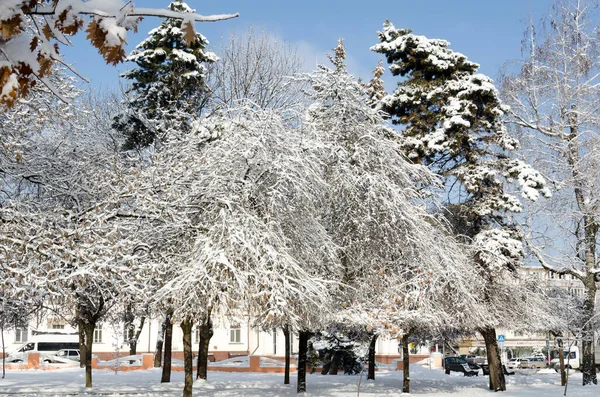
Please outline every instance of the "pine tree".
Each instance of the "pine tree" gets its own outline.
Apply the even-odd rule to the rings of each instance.
[[[373,71],[373,78],[364,86],[367,90],[368,95],[374,106],[376,106],[381,103],[381,100],[386,94],[382,77],[386,70],[383,67],[383,62],[380,60],[377,66]]]
[[[346,48],[343,42],[343,38],[339,38],[336,46],[333,50],[335,55],[326,54],[327,57],[332,63],[335,67],[335,73],[347,73],[346,68],[345,62],[346,56]]]
[[[406,29],[397,29],[387,20],[382,32],[377,32],[381,43],[371,47],[373,51],[385,54],[393,75],[405,77],[394,92],[382,99],[382,108],[391,115],[394,123],[403,126],[403,150],[413,162],[427,165],[430,169],[446,179],[446,185],[455,188],[447,194],[452,200],[452,220],[472,242],[474,261],[485,275],[489,285],[483,303],[490,306],[498,304],[491,287],[504,275],[514,273],[521,261],[523,253],[520,233],[509,222],[510,214],[522,211],[522,205],[519,199],[506,191],[505,184],[518,179],[524,197],[535,201],[541,194],[548,196],[549,192],[541,175],[527,164],[515,158],[511,153],[518,148],[518,142],[509,136],[501,118],[507,109],[501,102],[491,79],[477,72],[479,67],[464,56],[449,49],[449,42],[415,35]],[[479,330],[485,338],[491,370],[490,388],[494,390],[506,390],[496,346],[494,326],[480,326]]]
[[[205,72],[204,62],[216,62],[217,56],[204,50],[208,42],[199,32],[189,37],[191,31],[186,27],[186,23],[180,19],[165,19],[157,29],[149,31],[149,37],[142,41],[128,57],[127,61],[136,63],[138,67],[126,72],[121,76],[132,81],[131,87],[126,92],[131,95],[128,101],[129,111],[116,117],[112,126],[124,134],[126,139],[124,146],[126,150],[148,146],[156,140],[163,140],[171,129],[187,131],[189,127],[189,117],[195,114],[206,97]],[[194,12],[184,1],[176,0],[169,5],[169,10],[184,13]]]

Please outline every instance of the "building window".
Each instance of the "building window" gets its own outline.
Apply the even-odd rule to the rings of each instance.
[[[193,336],[194,340],[195,343],[199,343],[200,339],[200,327],[198,326],[196,327],[195,327]]]
[[[241,343],[241,328],[239,324],[233,324],[230,328],[230,343]]]
[[[28,329],[26,328],[16,328],[15,331],[15,342],[26,342],[28,337]]]
[[[65,328],[65,324],[53,323],[50,328],[53,329],[63,329]]]
[[[102,343],[102,328],[100,327],[94,329],[93,342],[94,343]]]
[[[277,329],[275,328],[273,328],[273,354],[276,355],[277,353]]]

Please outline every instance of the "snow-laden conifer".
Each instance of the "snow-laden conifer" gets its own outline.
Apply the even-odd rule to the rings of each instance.
[[[502,120],[508,108],[502,104],[492,80],[484,75],[477,73],[479,66],[469,60],[462,54],[449,50],[449,42],[417,35],[406,29],[397,29],[388,21],[378,34],[380,42],[371,49],[385,55],[393,75],[404,77],[394,92],[381,99],[382,109],[389,113],[394,123],[402,126],[402,149],[413,162],[425,165],[442,177],[449,188],[448,199],[450,205],[448,214],[454,224],[472,243],[475,262],[490,285],[506,282],[500,275],[506,277],[520,265],[523,254],[521,233],[512,226],[510,214],[522,211],[521,201],[506,186],[515,181],[525,199],[536,200],[540,195],[551,196],[539,172],[512,154],[518,147],[518,141],[509,135]],[[491,323],[478,325],[486,341],[490,366],[495,368],[490,377],[490,387],[495,390],[505,390],[505,385],[495,344],[494,320],[506,327],[506,322],[500,318],[489,317]],[[487,293],[482,296],[485,306],[504,305],[499,296]]]
[[[150,31],[148,37],[138,44],[125,60],[136,63],[136,67],[121,75],[132,83],[127,91],[128,96],[126,100],[129,111],[115,118],[114,127],[126,135],[125,150],[151,145],[156,139],[162,140],[171,129],[189,129],[190,119],[198,110],[207,90],[205,82],[206,62],[214,62],[218,59],[215,54],[206,50],[207,39],[198,32],[190,38],[182,20],[168,18],[163,21],[160,26]],[[195,13],[184,1],[176,0],[169,5],[169,11],[185,14]]]

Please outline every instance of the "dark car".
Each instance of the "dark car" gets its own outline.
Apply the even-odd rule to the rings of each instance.
[[[460,357],[444,357],[444,363],[445,373],[448,374],[452,371],[457,372],[462,372],[466,376],[477,376],[479,372],[480,366],[476,364],[467,362],[466,360]]]

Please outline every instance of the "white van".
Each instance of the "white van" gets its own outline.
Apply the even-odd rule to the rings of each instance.
[[[582,362],[581,363],[582,358],[578,346],[571,346],[570,349],[564,349],[563,352],[564,356],[565,368],[580,369]],[[595,345],[595,364],[598,370],[600,368],[600,345]],[[554,358],[551,362],[550,366],[555,369],[557,373],[560,369],[559,358]]]
[[[28,353],[31,352],[40,352],[40,361],[44,361],[44,357],[56,354],[59,350],[66,349],[79,349],[78,336],[69,334],[45,334],[43,335],[35,335],[32,340],[24,344],[14,351],[8,354],[6,361],[10,363],[26,362]]]

